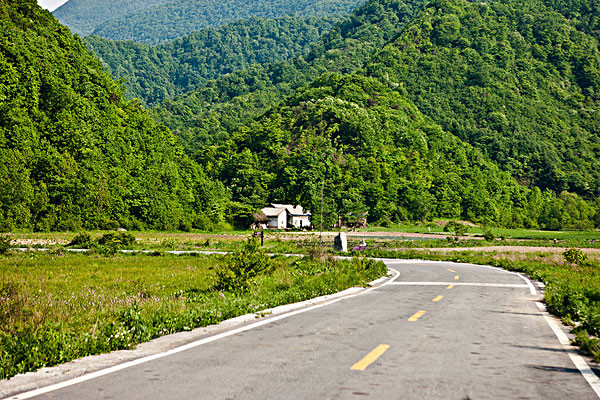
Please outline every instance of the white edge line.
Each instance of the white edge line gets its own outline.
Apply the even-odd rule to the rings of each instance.
[[[448,261],[427,260],[413,259],[376,259],[374,260],[382,261],[386,262],[390,264],[403,264],[428,263],[447,264],[462,266],[471,266],[477,268],[484,268],[491,269],[502,272],[518,276],[525,282],[530,290],[530,294],[535,295],[537,294],[535,287],[529,279],[520,273],[512,271],[507,270],[502,268],[485,265],[466,263],[459,263]]]
[[[572,362],[589,384],[599,398],[600,398],[600,379],[589,366],[585,360],[571,345],[570,340],[554,320],[549,317],[543,304],[537,301],[536,304],[544,318],[556,336],[563,349],[569,356]]]
[[[446,286],[451,284],[455,286],[470,286],[489,287],[512,288],[528,288],[529,286],[525,284],[508,284],[498,283],[462,282],[456,282],[451,282],[390,282],[389,285],[408,286]]]
[[[388,268],[395,274],[392,278],[380,285],[363,290],[357,293],[351,294],[319,304],[293,311],[242,327],[228,331],[180,346],[165,352],[159,353],[144,357],[111,367],[80,376],[66,381],[29,391],[5,398],[4,400],[21,400],[30,398],[58,390],[81,383],[135,366],[172,355],[243,332],[268,324],[299,314],[327,306],[343,300],[361,295],[385,286],[399,277],[400,273],[396,269]]]

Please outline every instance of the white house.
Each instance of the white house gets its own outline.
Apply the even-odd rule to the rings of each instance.
[[[269,220],[267,224],[267,228],[276,229],[287,229],[287,221],[288,217],[286,208],[280,208],[268,207],[261,210],[264,214]]]
[[[261,210],[269,219],[267,226],[268,228],[277,229],[285,229],[293,227],[300,228],[310,227],[310,218],[311,214],[300,206],[294,206],[287,204],[280,204],[272,203],[270,206]]]

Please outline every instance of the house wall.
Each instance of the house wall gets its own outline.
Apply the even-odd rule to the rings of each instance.
[[[279,216],[275,217],[269,217],[268,228],[275,229],[283,229],[287,228],[286,213],[282,212]]]
[[[308,216],[293,216],[291,221],[292,225],[298,228],[303,227],[309,227],[310,225],[310,220]]]

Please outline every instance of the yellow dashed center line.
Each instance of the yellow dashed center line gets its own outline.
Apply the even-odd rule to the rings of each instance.
[[[438,296],[431,301],[435,302],[439,302],[444,296],[442,295],[440,295]]]
[[[410,322],[414,322],[416,321],[426,313],[426,311],[421,310],[416,313],[407,320]]]
[[[450,272],[454,273],[457,272],[451,269],[446,269]]]
[[[457,274],[454,278],[454,280],[459,280],[459,276]]]
[[[453,288],[454,286],[455,285],[451,284],[445,289],[449,290]]]
[[[390,345],[384,344],[380,344],[362,359],[351,367],[351,370],[356,370],[363,371],[370,365],[374,362],[389,349]]]

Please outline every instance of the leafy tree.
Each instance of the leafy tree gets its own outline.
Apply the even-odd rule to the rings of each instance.
[[[0,1],[0,144],[0,229],[7,230],[22,228],[41,230],[70,230],[145,226],[160,229],[176,229],[185,224],[203,228],[222,220],[229,195],[221,184],[213,182],[184,153],[173,134],[163,126],[157,125],[152,118],[138,103],[125,100],[123,87],[104,71],[100,63],[88,54],[85,45],[32,0]]]

